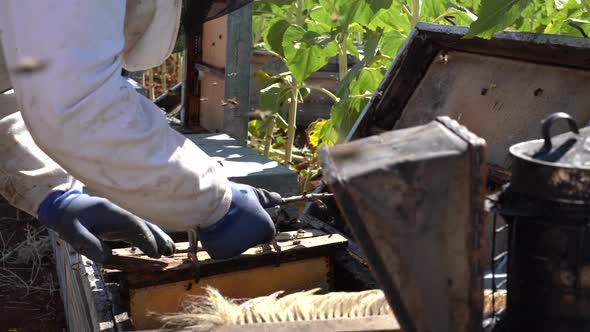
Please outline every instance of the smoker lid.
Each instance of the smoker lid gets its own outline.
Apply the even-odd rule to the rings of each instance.
[[[552,114],[543,120],[541,124],[541,132],[544,139],[539,139],[520,143],[513,145],[510,149],[511,155],[515,158],[519,158],[542,165],[564,168],[570,168],[590,170],[590,127],[584,128],[581,132],[578,128],[576,121],[567,113],[560,112]],[[557,121],[566,121],[571,131],[551,138],[551,129]]]

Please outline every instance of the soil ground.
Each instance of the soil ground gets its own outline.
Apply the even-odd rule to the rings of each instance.
[[[54,263],[51,256],[51,249],[47,232],[40,229],[37,221],[32,219],[24,220],[0,215],[0,332],[57,331],[66,331],[66,325],[63,306],[61,301]],[[20,249],[16,251],[6,259],[1,258],[21,243]]]

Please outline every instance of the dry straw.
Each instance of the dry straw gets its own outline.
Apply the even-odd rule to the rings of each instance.
[[[393,314],[381,290],[373,290],[358,292],[336,292],[325,294],[316,294],[319,289],[295,293],[282,296],[282,291],[267,296],[244,300],[237,300],[225,298],[215,289],[207,287],[205,296],[194,296],[187,299],[182,312],[157,315],[165,328],[178,328],[199,325],[237,325],[257,323],[267,323],[340,318],[351,318]]]

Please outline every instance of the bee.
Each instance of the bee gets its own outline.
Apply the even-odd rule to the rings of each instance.
[[[22,57],[12,69],[15,74],[30,74],[44,70],[47,66],[48,62],[40,58],[32,57]]]

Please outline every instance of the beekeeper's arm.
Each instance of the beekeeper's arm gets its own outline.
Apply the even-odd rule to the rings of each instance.
[[[103,262],[111,255],[111,250],[102,240],[124,241],[140,249],[149,256],[156,257],[163,255],[171,255],[174,251],[174,244],[171,238],[158,227],[139,218],[117,207],[107,200],[82,194],[82,185],[52,160],[36,146],[25,125],[18,108],[14,94],[10,90],[0,94],[0,179],[0,194],[13,206],[39,219],[46,225],[56,231],[77,251],[93,260]],[[0,92],[10,87],[5,68],[2,53],[0,50]],[[75,202],[64,208],[50,208],[57,203],[63,202],[66,197],[71,201],[76,198]],[[63,215],[57,218],[49,214],[55,214],[61,210]]]
[[[85,1],[64,0],[57,3],[28,0],[5,0],[0,5],[0,31],[8,68],[17,69],[23,59],[31,58],[44,65],[31,73],[20,74],[15,71],[11,76],[24,121],[34,141],[50,158],[94,191],[134,214],[170,230],[184,230],[200,226],[209,247],[224,246],[214,255],[220,258],[237,254],[250,246],[268,240],[275,228],[256,197],[256,190],[229,183],[217,164],[188,140],[169,127],[160,111],[152,102],[136,93],[121,76],[120,54],[124,46],[123,25],[126,3],[119,1],[91,0]],[[46,215],[50,222],[60,224],[68,214],[68,207],[77,200],[79,193],[68,191],[48,196],[41,206],[40,215]],[[236,233],[231,230],[242,230],[250,233]],[[45,206],[48,210],[47,214],[41,213]],[[66,223],[80,222],[68,219]]]

